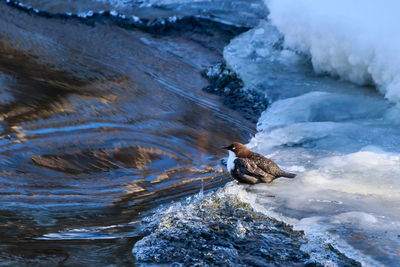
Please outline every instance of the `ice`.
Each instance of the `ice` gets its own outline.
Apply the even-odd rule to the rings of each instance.
[[[315,91],[296,97],[277,101],[266,111],[262,115],[259,121],[258,130],[261,131],[268,127],[279,126],[302,122],[343,121],[358,119],[373,118],[381,116],[388,107],[385,101],[370,97],[365,96],[355,97],[351,95]]]
[[[329,234],[329,230],[330,226],[324,217],[317,216],[313,217],[309,217],[301,220],[296,224],[295,229],[298,230],[305,231],[310,241],[301,247],[302,250],[308,252],[313,259],[318,262],[323,263],[324,266],[338,266],[337,259],[330,257],[329,256],[324,248],[331,247],[334,243],[334,248],[342,252],[348,257],[353,259],[364,266],[379,266],[380,264],[369,256],[357,251],[335,234]],[[369,215],[361,213],[361,215],[369,216]]]
[[[320,244],[329,244],[346,255],[366,265],[392,264],[400,259],[398,255],[399,240],[397,236],[400,223],[400,131],[399,127],[400,107],[389,102],[373,88],[360,86],[313,73],[314,69],[318,71],[315,58],[336,58],[337,62],[331,63],[337,67],[345,66],[346,79],[360,83],[368,83],[368,75],[361,71],[361,56],[354,55],[346,58],[335,49],[325,47],[315,56],[311,50],[311,64],[302,46],[305,42],[293,45],[292,39],[308,37],[314,33],[307,26],[307,20],[296,21],[296,19],[314,17],[314,12],[302,12],[301,7],[306,1],[283,1],[278,3],[273,0],[267,3],[271,5],[271,19],[283,34],[267,21],[263,21],[255,28],[235,38],[223,51],[226,62],[242,79],[246,88],[255,89],[266,94],[271,102],[269,108],[261,114],[257,126],[258,132],[246,146],[273,159],[286,170],[295,172],[299,175],[293,180],[281,178],[268,185],[258,185],[248,189],[256,196],[251,205],[269,215],[294,225],[296,229],[305,231],[308,238],[313,241],[304,246],[305,250],[317,259],[324,256]],[[325,32],[320,34],[321,42],[342,46],[329,38],[336,38],[335,29],[325,28]],[[292,26],[287,33],[279,27],[286,24]],[[388,88],[385,96],[391,99]],[[324,4],[315,3],[316,8]],[[373,254],[369,247],[373,243]],[[282,20],[277,22],[275,16]],[[308,1],[310,5],[316,2]]]
[[[400,30],[398,26],[398,13],[400,2],[393,0],[382,2],[372,0],[362,1],[329,0],[325,1],[297,0],[265,0],[270,12],[270,18],[272,22],[285,36],[285,46],[310,56],[315,70],[320,73],[328,72],[332,75],[360,84],[374,84],[391,101],[398,102],[400,98]]]
[[[314,168],[303,175],[303,183],[308,186],[321,190],[333,190],[346,193],[364,195],[367,197],[380,197],[395,202],[400,200],[399,190],[400,186],[400,167],[399,169],[400,158],[399,154],[378,153],[363,151],[340,156],[323,158],[317,161]]]
[[[307,57],[292,50],[285,49],[283,46],[283,35],[272,25],[269,22],[261,20],[257,27],[244,33],[238,38],[233,39],[228,46],[225,47],[223,54],[228,66],[239,75],[244,82],[246,88],[259,90],[267,94],[271,101],[275,101],[277,99],[291,97],[314,91],[340,92],[351,93],[357,90],[357,86],[348,83],[340,82],[320,76],[315,75]],[[303,79],[305,75],[309,78],[307,80]],[[340,85],[341,89],[337,90]]]
[[[400,139],[400,133],[396,128],[391,126],[391,122],[381,118],[389,112],[390,105],[382,99],[359,95],[349,95],[316,91],[295,97],[276,101],[260,117],[257,128],[259,132],[252,142],[261,144],[262,148],[278,146],[298,146],[337,152],[355,152],[369,145],[376,145],[390,151],[399,151]]]
[[[332,222],[337,224],[342,223],[348,223],[352,224],[354,223],[360,225],[367,225],[376,224],[378,221],[376,217],[370,214],[365,213],[361,212],[347,212],[334,216],[334,221]]]

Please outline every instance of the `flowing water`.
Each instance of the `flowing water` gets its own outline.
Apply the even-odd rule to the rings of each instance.
[[[97,2],[75,5],[61,1],[53,7],[54,1],[36,1],[41,13],[27,11],[1,1],[0,34],[0,112],[1,116],[0,165],[1,188],[0,201],[0,253],[1,265],[51,265],[61,263],[69,265],[126,264],[133,261],[131,249],[137,237],[135,222],[159,205],[198,192],[202,187],[206,189],[221,185],[228,180],[219,162],[221,155],[220,147],[235,139],[246,141],[254,131],[254,126],[236,113],[223,106],[217,98],[201,91],[209,83],[199,74],[203,69],[221,60],[222,49],[233,36],[243,31],[240,27],[195,18],[177,23],[176,29],[150,34],[152,28],[124,27],[110,15],[100,16],[88,22],[71,17],[49,17],[64,8],[71,7],[89,11],[97,9]],[[158,8],[153,13],[169,13]]]
[[[359,27],[331,27],[333,19],[345,18],[352,6],[331,4],[331,9],[304,1],[225,1],[147,0],[23,1],[7,1],[0,1],[0,244],[0,265],[9,266],[39,265],[53,266],[131,265],[135,264],[294,266],[304,265],[347,266],[395,266],[400,261],[399,158],[400,135],[397,104],[396,67],[376,45],[357,47],[375,38],[366,38],[369,28],[363,24],[363,16],[350,16]],[[218,147],[240,140],[254,150],[274,159],[286,170],[298,173],[298,178],[291,180],[282,178],[269,185],[246,186],[231,182],[220,161],[225,155]],[[218,66],[208,70],[208,81],[200,73],[211,66]],[[222,59],[230,70],[220,70]],[[365,14],[375,9],[366,4]],[[396,46],[389,45],[385,51],[394,51]],[[357,40],[357,32],[368,31]],[[204,91],[211,81],[215,87]],[[214,90],[220,97],[207,93]]]

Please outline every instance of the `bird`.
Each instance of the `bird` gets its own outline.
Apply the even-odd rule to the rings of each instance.
[[[238,142],[233,142],[231,145],[221,148],[229,150],[229,157],[227,161],[227,168],[230,173],[232,177],[241,183],[251,184],[264,183],[270,183],[277,178],[282,177],[291,178],[295,178],[296,174],[283,171],[276,163],[269,159],[257,153],[253,152],[246,147],[242,144]]]

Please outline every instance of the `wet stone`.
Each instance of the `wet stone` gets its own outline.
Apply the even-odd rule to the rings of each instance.
[[[292,228],[262,214],[255,212],[250,206],[232,195],[225,195],[222,189],[203,198],[199,196],[190,198],[184,203],[177,204],[143,221],[143,232],[144,238],[135,244],[133,251],[138,263],[166,264],[179,263],[186,266],[196,264],[210,266],[221,265],[234,266],[243,265],[262,266],[279,265],[283,263],[291,265],[296,264],[305,264],[308,260],[308,255],[299,249],[306,241],[302,233],[294,231]]]
[[[261,114],[268,106],[269,101],[265,94],[255,89],[245,89],[243,82],[237,74],[233,71],[223,62],[210,67],[202,72],[203,77],[207,78],[210,83],[210,85],[202,89],[209,93],[218,95],[222,97],[224,105],[225,105],[237,111],[247,119],[256,123]]]

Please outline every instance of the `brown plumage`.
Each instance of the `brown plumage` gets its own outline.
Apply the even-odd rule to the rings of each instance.
[[[228,146],[223,148],[226,149],[234,153],[235,154],[230,153],[230,156],[228,160],[228,169],[233,177],[237,180],[242,183],[252,184],[261,183],[270,183],[275,179],[281,177],[294,178],[296,174],[286,172],[280,169],[278,165],[271,160],[257,153],[251,151],[241,143],[235,142]]]

